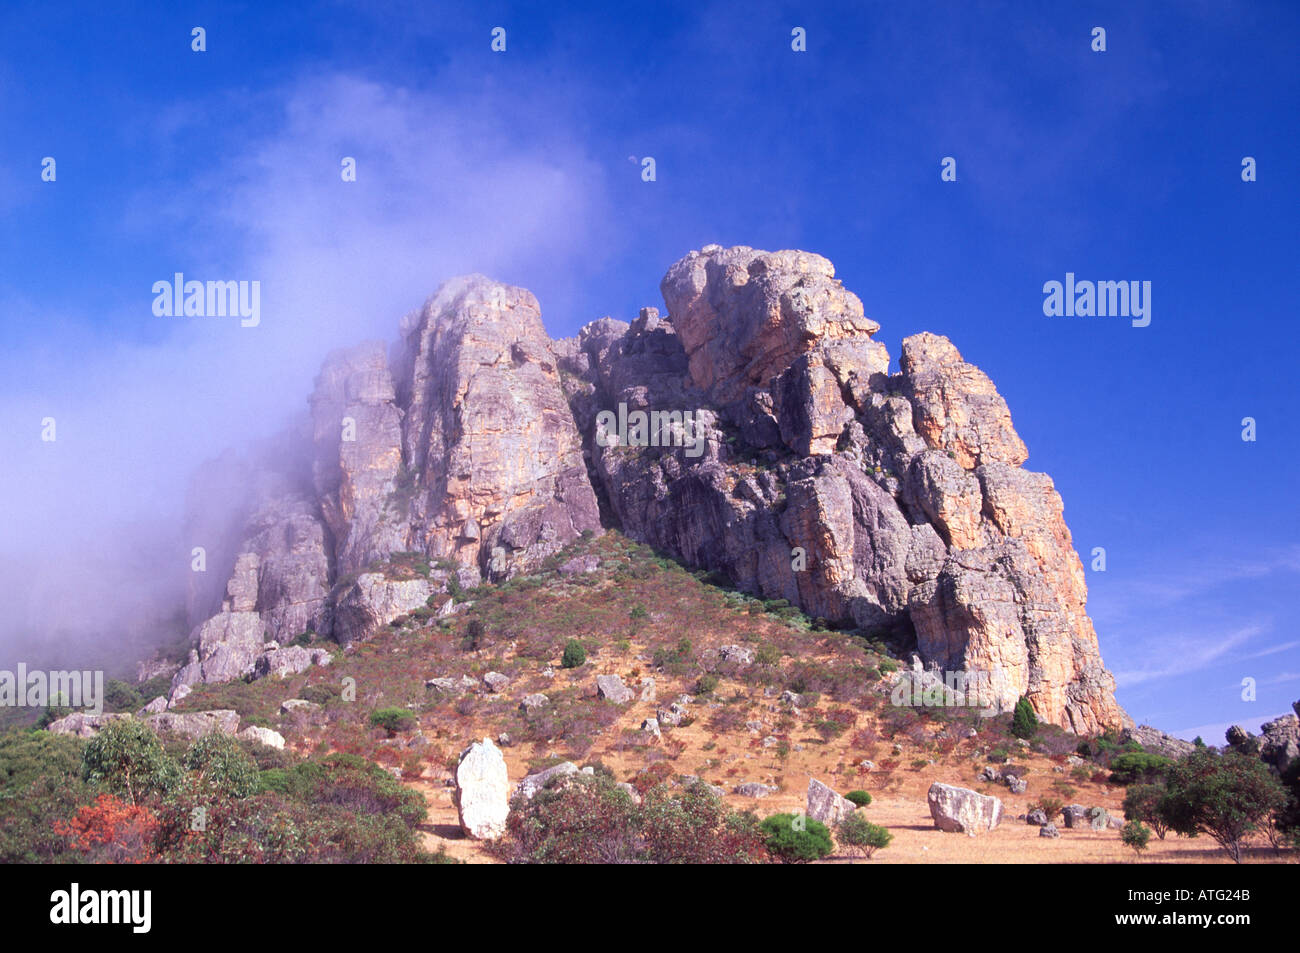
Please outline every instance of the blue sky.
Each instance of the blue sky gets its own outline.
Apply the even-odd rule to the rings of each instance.
[[[832,260],[896,359],[902,337],[925,329],[946,335],[1000,387],[1036,468],[1055,478],[1080,555],[1106,547],[1107,572],[1089,572],[1090,608],[1123,704],[1137,720],[1214,738],[1231,721],[1256,726],[1300,697],[1300,633],[1292,607],[1300,572],[1296,307],[1300,8],[1295,3],[792,3],[588,4],[417,3],[56,5],[18,2],[0,11],[0,397],[6,537],[0,553],[14,626],[76,625],[70,578],[89,601],[111,598],[178,508],[187,470],[223,446],[271,433],[302,402],[328,348],[395,335],[398,319],[450,275],[477,270],[535,291],[553,337],[607,314],[625,319],[660,300],[657,283],[671,262],[707,242],[815,250]],[[262,324],[154,317],[150,286],[174,274],[262,281]],[[1070,271],[1084,279],[1152,281],[1152,324],[1135,329],[1123,318],[1045,318],[1042,285]],[[59,421],[56,445],[34,438],[45,415]],[[957,158],[957,182],[940,182],[941,157]],[[342,183],[339,161],[355,156],[359,181]],[[1258,182],[1241,182],[1242,157],[1257,158]],[[807,29],[807,53],[790,50],[792,27]],[[642,182],[639,159],[654,156],[658,180]],[[207,29],[207,52],[190,50],[193,26]],[[57,181],[41,182],[42,157],[56,157]],[[507,29],[506,52],[489,50],[494,26]],[[1107,51],[1091,51],[1092,27],[1107,29]],[[1257,418],[1258,440],[1241,441],[1244,416]],[[1256,679],[1257,700],[1241,700],[1244,677]]]

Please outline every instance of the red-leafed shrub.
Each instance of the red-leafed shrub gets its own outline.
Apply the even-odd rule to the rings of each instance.
[[[68,837],[71,848],[82,853],[88,862],[103,863],[140,863],[150,861],[154,856],[152,842],[159,822],[149,809],[123,801],[112,795],[102,794],[92,804],[81,807],[70,821],[53,821],[53,828],[58,835]]]

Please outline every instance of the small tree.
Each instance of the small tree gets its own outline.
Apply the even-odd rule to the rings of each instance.
[[[1055,796],[1044,796],[1040,798],[1037,808],[1045,814],[1047,822],[1053,822],[1056,817],[1060,815],[1064,807],[1064,801]]]
[[[149,794],[162,794],[172,789],[179,777],[178,766],[166,754],[156,734],[143,722],[131,717],[111,719],[87,744],[83,756],[83,779],[106,788],[110,794],[124,795],[133,806]]]
[[[869,822],[861,812],[855,811],[845,816],[837,826],[836,837],[840,845],[853,853],[870,859],[875,851],[888,846],[894,837],[883,827]]]
[[[1016,738],[1029,739],[1037,732],[1039,724],[1033,708],[1027,696],[1021,696],[1014,707],[1010,731]]]
[[[181,760],[184,767],[197,773],[199,780],[222,794],[238,798],[246,797],[255,792],[259,785],[259,773],[256,765],[233,737],[219,732],[212,732],[194,741]]]
[[[576,639],[570,638],[566,644],[562,656],[562,667],[568,669],[577,668],[584,664],[587,658],[587,652],[581,643]]]
[[[869,792],[862,790],[853,790],[844,795],[846,799],[859,807],[869,805],[872,801],[872,797]]]
[[[1222,755],[1209,748],[1199,749],[1169,767],[1166,778],[1166,795],[1160,802],[1159,813],[1170,829],[1189,837],[1202,832],[1209,834],[1236,862],[1240,862],[1242,846],[1249,836],[1264,829],[1273,813],[1283,807],[1286,801],[1285,790],[1259,758],[1233,750]]]
[[[372,712],[369,719],[372,726],[381,727],[388,731],[391,735],[414,728],[417,723],[417,716],[408,709],[397,707],[388,707]]]
[[[1123,803],[1123,810],[1126,820],[1142,822],[1150,825],[1162,841],[1169,829],[1160,812],[1160,803],[1167,793],[1162,785],[1154,784],[1135,784],[1128,787]]]
[[[462,651],[474,651],[480,648],[485,632],[485,627],[480,619],[471,619],[467,625],[461,643]]]
[[[802,815],[783,813],[767,817],[760,823],[760,829],[764,836],[767,849],[774,857],[784,863],[804,863],[824,857],[832,852],[831,834],[823,823]]]
[[[1133,849],[1138,856],[1146,849],[1152,832],[1141,821],[1131,820],[1124,825],[1121,835],[1123,843]]]

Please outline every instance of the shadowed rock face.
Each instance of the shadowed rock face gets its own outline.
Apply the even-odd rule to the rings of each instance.
[[[669,315],[647,307],[631,324],[603,317],[567,340],[548,339],[533,294],[474,275],[449,281],[401,324],[401,339],[390,355],[377,343],[329,356],[311,397],[311,477],[288,484],[243,531],[222,613],[204,625],[186,678],[225,677],[260,654],[254,631],[285,640],[307,625],[349,641],[447,590],[445,570],[413,584],[386,579],[369,567],[397,550],[457,560],[471,578],[501,579],[532,568],[585,531],[611,524],[691,565],[722,572],[747,591],[799,604],[810,615],[908,641],[931,667],[987,671],[1001,709],[1027,694],[1040,718],[1083,733],[1126,724],[1087,615],[1085,578],[1050,477],[1021,469],[1028,453],[994,384],[944,337],[923,333],[904,340],[897,374],[859,300],[836,280],[831,262],[810,253],[712,245],[673,264],[660,285]],[[628,409],[692,414],[686,447],[596,441],[598,413]]]

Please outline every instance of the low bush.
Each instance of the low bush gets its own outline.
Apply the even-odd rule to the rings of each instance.
[[[823,823],[800,814],[782,813],[766,817],[760,824],[760,830],[764,836],[766,849],[774,858],[784,863],[805,863],[825,857],[832,852],[831,834]]]

